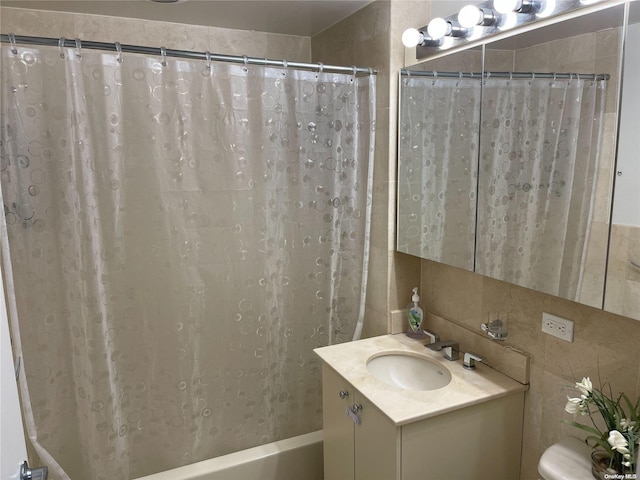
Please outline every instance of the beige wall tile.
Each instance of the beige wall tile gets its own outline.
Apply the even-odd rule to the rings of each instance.
[[[1,7],[1,30],[21,35],[75,38],[112,43],[116,42],[154,47],[164,46],[171,49],[181,49],[235,55],[244,55],[304,62],[310,61],[311,51],[311,39],[304,37],[191,25],[115,17]]]

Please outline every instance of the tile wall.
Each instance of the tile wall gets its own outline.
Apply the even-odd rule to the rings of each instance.
[[[26,9],[0,7],[0,26],[2,33],[13,33],[17,35],[27,35],[57,38],[61,37],[103,42],[140,45],[154,47],[164,46],[170,49],[182,49],[236,55],[244,55],[306,62],[310,60],[311,42],[309,37],[305,37],[221,28],[200,26],[127,18]]]

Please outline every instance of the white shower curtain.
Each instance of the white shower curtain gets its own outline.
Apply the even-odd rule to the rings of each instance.
[[[487,79],[483,91],[482,129],[478,195],[479,199],[476,271],[494,278],[566,298],[579,300],[584,265],[588,244],[594,199],[604,107],[605,82],[580,79],[574,75],[572,79]]]
[[[410,76],[401,78],[398,190],[398,251],[472,270],[474,250],[476,193],[477,185],[478,133],[480,113],[481,83],[479,79],[463,78],[432,78],[421,76]]]
[[[15,347],[23,357],[22,391],[29,433],[37,452],[50,464],[53,479],[96,480],[129,479],[321,428],[321,368],[311,349],[351,339],[361,307],[366,272],[373,150],[375,78],[238,65],[180,60],[126,54],[121,64],[113,53],[67,50],[45,47],[11,49],[2,47],[2,138],[3,256],[6,263]]]

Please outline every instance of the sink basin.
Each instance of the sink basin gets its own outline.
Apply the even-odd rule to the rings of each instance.
[[[446,367],[422,357],[406,353],[393,352],[373,356],[367,362],[367,370],[377,379],[386,384],[408,390],[435,390],[444,387],[450,383],[452,377],[450,372]]]

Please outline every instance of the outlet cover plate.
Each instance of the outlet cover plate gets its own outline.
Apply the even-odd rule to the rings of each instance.
[[[574,322],[570,320],[545,312],[542,313],[542,332],[543,332],[569,342],[573,342]]]

